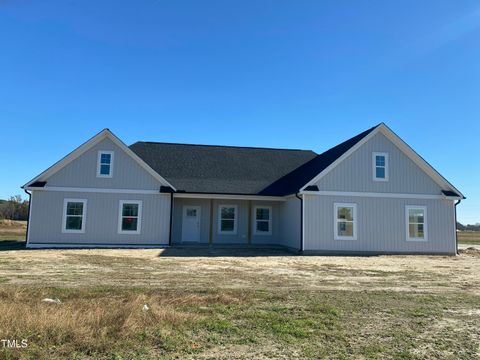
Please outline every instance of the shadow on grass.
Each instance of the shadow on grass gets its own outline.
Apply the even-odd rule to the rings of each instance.
[[[160,252],[159,257],[258,257],[281,256],[294,256],[299,254],[298,251],[280,247],[244,246],[207,246],[176,246],[164,249]]]
[[[0,240],[0,251],[20,250],[26,250],[26,244],[25,240]]]

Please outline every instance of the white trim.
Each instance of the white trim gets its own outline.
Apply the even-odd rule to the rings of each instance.
[[[372,155],[372,175],[373,181],[388,182],[389,178],[389,154],[386,152],[373,152]],[[376,156],[383,156],[385,160],[385,164],[383,167],[385,171],[385,177],[383,178],[378,178],[376,175],[376,167],[377,169],[376,160]]]
[[[200,194],[186,193],[174,193],[174,198],[181,198],[204,199],[208,199],[241,200],[256,200],[263,201],[261,200],[268,201],[287,201],[287,197],[264,196],[250,195],[246,195],[212,194],[208,194],[204,193]]]
[[[134,235],[141,234],[142,216],[142,203],[144,203],[140,200],[119,200],[118,222],[118,234],[132,234]],[[137,230],[133,231],[127,230],[122,230],[123,208],[124,203],[125,204],[136,204],[138,205],[137,226]]]
[[[357,228],[358,219],[357,218],[357,204],[355,203],[334,203],[334,240],[356,240],[358,239]],[[338,216],[338,208],[342,208],[340,207],[348,207],[353,209],[353,236],[342,236],[338,235],[338,224],[339,220],[337,216]]]
[[[427,208],[426,206],[414,205],[406,205],[405,207],[405,211],[406,233],[406,241],[413,242],[426,242],[428,241],[428,237],[427,212]],[[411,238],[409,232],[409,210],[413,210],[414,209],[419,209],[423,210],[424,214],[424,220],[423,224],[424,228],[424,237],[422,238]]]
[[[340,163],[373,137],[380,132],[390,140],[405,154],[439,185],[444,190],[451,190],[460,195],[460,199],[464,197],[462,193],[457,189],[442,176],[395,133],[383,123],[381,124],[351,148],[335,161],[306,184],[299,190],[302,191],[307,187],[311,185],[315,185],[318,181],[331,171]]]
[[[302,213],[301,220],[301,227],[302,229],[301,234],[302,250],[305,251],[305,222],[306,224],[305,218],[306,220],[305,211],[305,204],[307,196],[306,196],[302,194],[300,195],[302,199],[301,204],[302,210],[301,208]]]
[[[268,206],[256,205],[253,209],[253,220],[254,218],[253,225],[253,231],[254,235],[265,236],[271,236],[272,234],[272,206]],[[269,219],[267,220],[257,219],[256,215],[257,209],[268,209],[269,211]],[[257,222],[259,221],[268,222],[268,227],[269,231],[265,232],[257,230]]]
[[[361,140],[352,147],[336,160],[326,168],[317,175],[300,189],[300,192],[304,191],[308,186],[315,185],[317,182],[331,171],[340,163],[354,152],[365,143],[371,139],[378,131],[378,127],[367,135]]]
[[[96,176],[99,178],[112,178],[113,176],[114,156],[114,151],[100,150],[99,150],[97,154],[97,169]],[[110,155],[109,174],[105,175],[106,174],[101,174],[101,156],[104,154],[108,154]]]
[[[182,233],[181,242],[184,243],[184,242],[189,243],[199,243],[201,239],[201,206],[199,205],[183,205],[182,214]],[[184,240],[184,227],[186,215],[186,211],[188,208],[197,210],[198,229],[198,240]]]
[[[87,199],[83,199],[65,198],[64,201],[63,206],[62,227],[62,233],[82,234],[85,233],[86,224],[87,204]],[[70,202],[80,202],[83,204],[82,211],[82,226],[80,230],[78,230],[66,229],[66,225],[67,213],[66,215],[67,208],[67,204]]]
[[[353,192],[331,191],[304,191],[300,194],[310,195],[327,196],[341,196],[364,197],[392,198],[418,199],[433,199],[452,200],[455,198],[447,197],[443,195],[425,194],[397,193],[388,193],[366,192]]]
[[[47,243],[31,243],[26,245],[27,248],[35,248],[39,249],[46,248],[101,248],[168,248],[169,246],[168,244],[150,245],[124,245],[116,243],[108,244],[87,244],[89,243],[81,244],[70,244],[66,243],[62,244],[54,243],[51,244]]]
[[[27,188],[34,182],[48,179],[52,175],[60,170],[104,139],[108,138],[139,164],[145,170],[163,185],[168,186],[175,190],[177,189],[154,170],[108,129],[104,129],[64,157],[53,165],[48,168],[43,172],[22,186],[22,188]]]
[[[218,235],[236,235],[237,233],[238,213],[238,207],[237,205],[227,204],[219,204],[218,207],[218,212],[217,216],[218,222]],[[222,231],[221,228],[221,219],[222,221],[221,214],[221,210],[223,207],[230,208],[234,208],[234,227],[233,231]],[[228,220],[232,220],[230,219],[225,219]]]
[[[125,189],[103,188],[89,188],[67,187],[62,187],[46,186],[42,188],[35,188],[37,187],[30,188],[26,188],[27,190],[44,191],[50,191],[71,192],[94,193],[114,193],[135,194],[149,194],[170,195],[167,193],[160,193],[159,190],[137,189]]]
[[[33,205],[32,207],[33,201],[33,196],[34,192],[32,191],[29,197],[29,215],[27,221],[27,237],[26,244],[27,248],[30,241],[31,232],[32,224],[32,220],[31,222],[33,211]]]

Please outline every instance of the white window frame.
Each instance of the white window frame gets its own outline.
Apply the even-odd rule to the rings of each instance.
[[[217,215],[218,221],[218,234],[223,235],[236,235],[237,233],[238,213],[238,207],[237,205],[227,204],[220,204],[218,207],[218,217]],[[222,231],[221,228],[221,219],[222,221],[221,214],[221,209],[225,207],[228,208],[234,208],[234,227],[233,231]]]
[[[253,222],[254,230],[253,228],[254,235],[272,235],[272,207],[270,206],[266,206],[256,205],[258,206],[254,206],[253,215],[254,220]],[[257,209],[268,209],[269,211],[269,219],[267,220],[257,219],[256,215],[257,211]],[[268,228],[269,230],[268,232],[258,231],[257,228],[257,222],[259,221],[264,222],[268,222],[269,226]]]
[[[406,237],[406,241],[415,242],[427,242],[428,240],[428,235],[427,214],[427,208],[426,206],[414,205],[406,205],[405,208]],[[424,214],[424,220],[423,224],[424,228],[424,237],[422,238],[412,238],[410,237],[409,228],[410,223],[409,222],[409,210],[423,210]]]
[[[114,151],[100,150],[99,149],[97,156],[97,171],[96,176],[100,178],[112,178],[113,176],[114,155]],[[110,167],[110,172],[108,175],[102,174],[100,173],[101,167],[101,155],[103,154],[108,154],[111,156]]]
[[[62,228],[62,233],[76,233],[78,234],[85,233],[86,222],[87,206],[87,199],[81,199],[65,198],[64,200],[63,207]],[[79,202],[83,203],[82,216],[82,228],[79,230],[70,229],[66,229],[67,211],[67,204],[70,202]]]
[[[358,240],[357,225],[358,221],[357,216],[358,216],[357,209],[357,204],[355,203],[334,203],[333,211],[334,217],[333,215],[334,223],[334,239],[337,240]],[[349,207],[353,208],[353,236],[342,236],[338,235],[338,222],[343,221],[338,219],[338,208],[342,208],[340,207]]]
[[[381,181],[385,182],[389,181],[389,154],[385,152],[373,152],[372,155],[372,169],[373,173],[372,173],[374,182],[375,181]],[[378,178],[376,175],[376,167],[377,169],[376,160],[376,156],[384,156],[385,160],[385,167],[384,165],[385,171],[385,178]]]
[[[130,234],[132,235],[141,234],[142,220],[142,206],[143,202],[140,200],[119,200],[118,222],[118,234]],[[124,230],[122,229],[123,209],[123,205],[126,204],[138,204],[137,229],[136,231]]]

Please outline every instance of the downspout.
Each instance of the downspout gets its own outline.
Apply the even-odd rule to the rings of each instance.
[[[458,202],[456,202],[454,206],[455,208],[455,215],[454,213],[455,219],[455,223],[454,225],[455,229],[456,247],[456,255],[459,255],[459,249],[458,244],[459,246],[458,240],[457,223],[457,205],[461,203],[461,199],[459,199]]]
[[[298,193],[295,194],[295,195],[300,201],[300,252],[303,252],[303,197],[300,197]]]
[[[173,192],[171,192],[170,195],[171,204],[170,205],[170,221],[169,228],[170,226],[169,237],[169,246],[171,246],[172,240],[172,233],[173,215]]]
[[[27,245],[28,242],[28,239],[30,226],[31,208],[31,193],[27,191],[29,190],[24,189],[24,192],[29,195],[28,213],[27,226],[26,233],[26,237],[25,241]]]

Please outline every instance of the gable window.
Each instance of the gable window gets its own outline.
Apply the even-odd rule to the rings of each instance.
[[[112,151],[99,151],[98,153],[97,166],[97,177],[101,177],[110,178],[112,177],[113,169],[113,164],[114,152]]]
[[[62,224],[62,233],[85,233],[85,224],[87,199],[64,199],[63,217]]]
[[[254,209],[255,218],[254,229],[254,235],[271,235],[272,231],[271,226],[272,208],[268,206],[255,206]]]
[[[407,241],[427,241],[427,234],[426,211],[426,206],[406,206],[406,227]]]
[[[237,205],[219,205],[219,223],[218,234],[237,234]]]
[[[376,181],[388,181],[388,166],[389,158],[388,153],[386,153],[374,152],[372,157],[373,167],[373,180]]]
[[[357,217],[356,210],[357,206],[356,204],[340,203],[334,203],[334,236],[335,240],[357,240]]]
[[[134,200],[120,200],[119,207],[118,234],[140,234],[142,217],[142,201]]]

